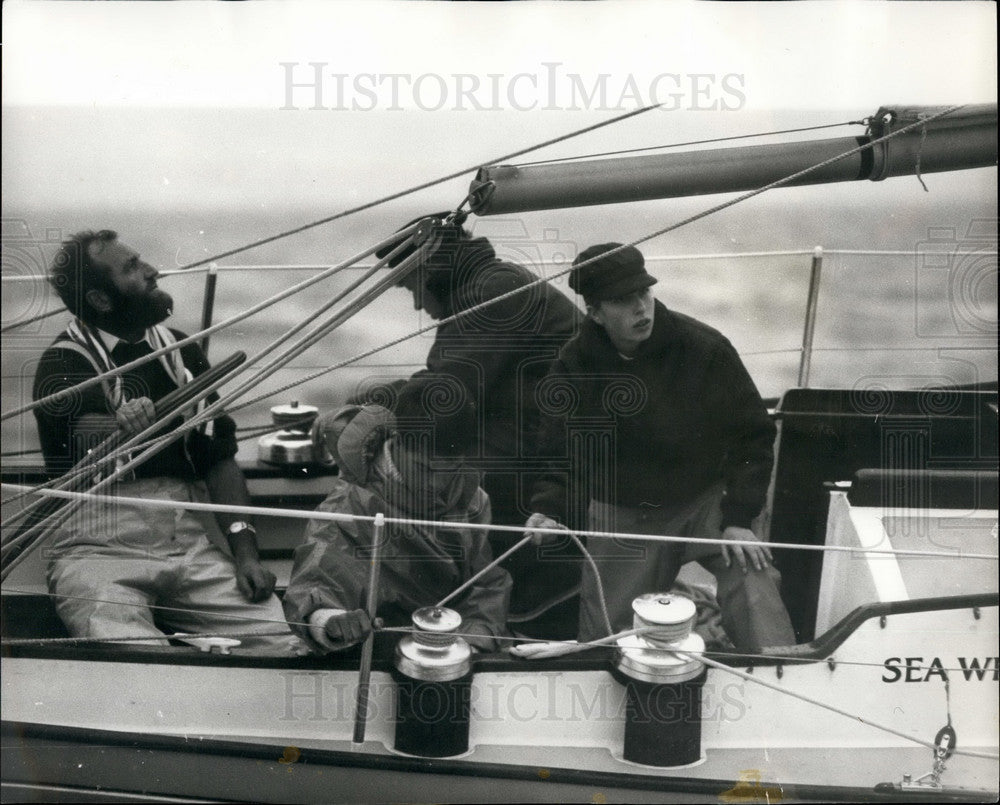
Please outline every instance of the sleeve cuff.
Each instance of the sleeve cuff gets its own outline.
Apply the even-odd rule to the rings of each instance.
[[[330,642],[325,633],[325,625],[332,618],[339,615],[344,614],[347,610],[332,608],[321,608],[312,612],[308,618],[308,630],[309,636],[314,642],[328,651],[332,651],[335,647]]]

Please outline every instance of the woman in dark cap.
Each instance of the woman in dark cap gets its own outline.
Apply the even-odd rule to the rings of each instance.
[[[607,601],[613,632],[632,627],[632,600],[642,593],[669,591],[683,563],[696,559],[716,576],[724,629],[732,642],[742,650],[756,651],[765,646],[794,644],[794,633],[778,591],[779,573],[772,567],[770,549],[756,537],[750,527],[763,508],[772,466],[775,428],[755,386],[731,343],[716,330],[666,307],[653,297],[651,286],[658,281],[646,271],[642,253],[633,247],[610,242],[585,249],[578,257],[569,284],[586,302],[588,316],[578,335],[565,345],[538,393],[547,407],[541,452],[551,463],[535,487],[527,528],[551,528],[585,518],[589,530],[597,531],[757,541],[753,546],[658,543],[620,539],[589,539]],[[597,578],[588,565],[583,569],[579,639],[591,640],[609,633],[599,603]],[[587,463],[571,461],[577,455],[587,455]]]

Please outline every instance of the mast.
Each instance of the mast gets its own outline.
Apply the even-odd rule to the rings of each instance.
[[[481,167],[470,186],[473,210],[478,216],[753,190],[867,144],[898,129],[943,111],[948,107],[896,106],[880,108],[869,120],[866,135],[780,144],[693,151],[683,153],[586,160],[524,166],[498,165]],[[908,132],[844,158],[787,183],[788,186],[863,180],[880,181],[890,177],[993,166],[997,164],[997,104],[969,105]]]

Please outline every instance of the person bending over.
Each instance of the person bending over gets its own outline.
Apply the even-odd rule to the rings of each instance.
[[[436,604],[492,561],[486,530],[466,528],[465,524],[489,524],[491,503],[479,484],[479,473],[467,463],[466,454],[475,434],[476,412],[463,392],[442,401],[439,392],[455,392],[454,384],[437,382],[433,376],[424,376],[402,389],[393,412],[379,405],[348,405],[318,419],[313,429],[314,439],[336,459],[340,471],[332,491],[316,511],[372,517],[382,512],[386,517],[454,523],[447,526],[416,522],[386,524],[382,537],[376,612],[387,626],[409,626],[413,610]],[[293,571],[283,604],[290,624],[320,653],[343,649],[362,641],[373,628],[365,607],[374,533],[372,520],[310,520],[303,543],[295,551]],[[463,616],[461,632],[476,649],[490,651],[497,648],[496,636],[504,634],[511,583],[507,571],[495,566],[449,605]]]

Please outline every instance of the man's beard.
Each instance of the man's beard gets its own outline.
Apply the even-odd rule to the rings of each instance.
[[[116,288],[109,288],[108,292],[112,302],[112,311],[103,315],[97,325],[103,329],[102,322],[111,324],[114,328],[131,329],[145,329],[163,321],[172,314],[173,298],[166,292],[158,288],[141,295],[124,294]]]

